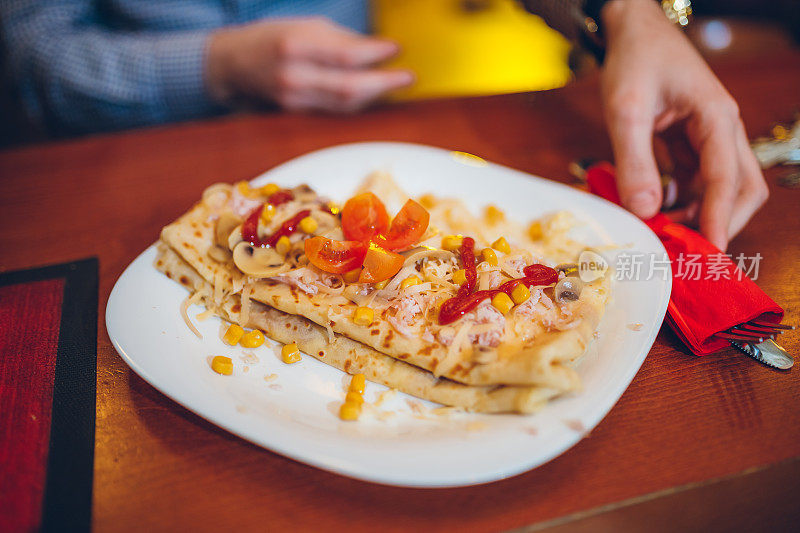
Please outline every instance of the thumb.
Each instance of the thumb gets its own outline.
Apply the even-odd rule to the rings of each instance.
[[[629,110],[622,115],[618,114],[609,117],[609,133],[611,138],[617,170],[616,176],[617,186],[623,206],[641,218],[650,218],[658,212],[662,202],[662,191],[660,176],[653,152],[653,123],[648,113],[634,114]]]

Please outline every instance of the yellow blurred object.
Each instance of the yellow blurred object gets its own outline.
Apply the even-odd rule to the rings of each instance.
[[[279,238],[275,246],[276,252],[282,256],[284,256],[288,253],[291,248],[291,242],[289,238],[284,235]]]
[[[500,237],[490,245],[493,249],[501,252],[506,254],[510,253],[510,246],[507,241],[504,237]]]
[[[356,393],[362,394],[364,393],[366,381],[364,374],[359,373],[354,375],[351,380],[349,387],[349,391],[358,392]]]
[[[562,86],[569,80],[570,73],[567,61],[570,48],[568,41],[545,24],[543,20],[526,12],[519,2],[511,0],[373,0],[375,34],[397,41],[402,49],[400,55],[388,66],[409,69],[415,72],[418,81],[412,86],[395,94],[398,99],[404,99],[491,94],[550,89]]]
[[[459,235],[451,235],[445,236],[442,240],[442,249],[455,252],[460,248],[463,242],[463,236]]]
[[[363,404],[364,400],[363,395],[355,391],[348,391],[345,398],[345,402],[348,402],[358,404]]]
[[[293,342],[289,344],[284,345],[281,350],[282,361],[287,364],[291,364],[297,362],[301,360],[301,356],[297,344]]]
[[[235,346],[240,340],[244,334],[243,328],[237,324],[231,324],[227,330],[223,337],[223,341],[228,345]]]
[[[514,303],[518,305],[523,303],[529,299],[531,295],[529,290],[527,286],[523,283],[519,283],[511,290],[511,297]]]
[[[374,312],[372,308],[366,307],[357,307],[355,311],[354,310],[353,321],[354,323],[361,326],[369,326],[374,319]]]
[[[299,227],[301,231],[307,234],[312,234],[318,228],[318,224],[316,220],[309,216],[302,219],[299,224]]]
[[[400,288],[403,289],[422,283],[419,277],[415,275],[412,275],[403,280],[400,285]]]
[[[467,282],[466,274],[464,269],[460,269],[453,272],[452,278],[454,283],[458,285],[462,285]]]
[[[498,266],[498,259],[495,251],[490,248],[484,248],[481,253],[483,260],[493,266]]]
[[[495,308],[505,315],[513,308],[514,304],[513,300],[504,292],[500,292],[493,297],[491,303]]]
[[[261,331],[257,330],[252,330],[244,334],[241,338],[239,342],[242,347],[249,348],[256,348],[260,346],[265,343],[265,336]]]
[[[495,225],[505,220],[505,215],[503,211],[494,205],[490,205],[485,208],[484,213],[484,217],[487,223],[491,225]]]
[[[361,404],[350,402],[346,402],[341,405],[340,409],[339,414],[340,419],[347,421],[354,421],[358,419],[361,412]]]
[[[232,375],[233,366],[231,358],[223,356],[214,356],[212,360],[211,365],[212,370],[219,374],[226,375]]]
[[[260,193],[263,195],[268,197],[278,192],[280,188],[277,184],[273,183],[268,183],[260,188]]]
[[[275,206],[271,204],[266,204],[263,208],[260,217],[261,221],[265,224],[267,224],[271,221],[275,214],[276,210]]]
[[[544,236],[543,232],[543,228],[541,222],[535,221],[530,224],[528,229],[528,233],[529,237],[533,240],[541,240]]]

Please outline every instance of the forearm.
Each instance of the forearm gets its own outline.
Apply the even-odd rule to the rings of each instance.
[[[79,25],[63,15],[64,9],[56,15],[43,8],[4,22],[9,66],[30,119],[51,132],[61,134],[111,130],[183,119],[206,114],[213,108],[206,94],[203,76],[207,35],[206,31],[155,35],[117,34],[97,27]]]

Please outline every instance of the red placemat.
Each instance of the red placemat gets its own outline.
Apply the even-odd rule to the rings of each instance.
[[[96,370],[97,293],[97,259],[89,259],[68,264],[0,274],[0,434],[0,531],[65,530],[87,530],[90,526],[94,439]]]

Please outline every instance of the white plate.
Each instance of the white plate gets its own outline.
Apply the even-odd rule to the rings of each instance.
[[[585,390],[553,401],[541,412],[532,416],[460,414],[453,417],[415,416],[403,395],[398,395],[383,408],[397,413],[386,420],[370,419],[342,423],[334,414],[344,395],[344,374],[308,356],[295,365],[284,365],[268,345],[253,351],[260,361],[245,365],[242,349],[225,346],[219,338],[220,321],[214,318],[198,323],[204,340],[197,339],[180,319],[179,306],[187,292],[153,268],[155,249],[150,247],[127,268],[114,287],[106,311],[107,329],[116,349],[130,367],[154,387],[197,414],[239,436],[285,456],[347,476],[391,485],[429,487],[469,485],[502,479],[536,467],[564,452],[599,423],[625,390],[648,353],[664,317],[671,288],[671,275],[640,281],[615,281],[613,298],[602,321],[597,338],[577,368]],[[585,224],[581,236],[590,244],[615,242],[644,253],[664,254],[660,241],[638,219],[614,205],[561,184],[437,148],[402,143],[361,143],[332,147],[299,157],[263,174],[255,182],[273,181],[286,186],[306,183],[337,200],[344,200],[366,174],[377,168],[388,169],[411,194],[430,192],[459,196],[475,211],[487,203],[499,204],[511,216],[524,221],[557,209],[569,209]],[[235,367],[233,376],[219,376],[209,369],[208,357],[220,353],[234,358]],[[370,383],[364,396],[370,402],[384,387]],[[279,376],[269,383],[263,378],[271,373]],[[637,331],[627,326],[636,323],[644,325]],[[221,180],[234,180],[237,176],[220,176]],[[191,317],[203,310],[194,306]]]

